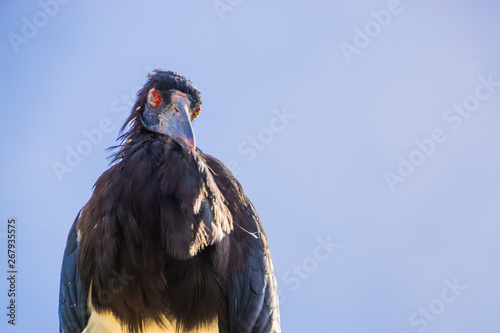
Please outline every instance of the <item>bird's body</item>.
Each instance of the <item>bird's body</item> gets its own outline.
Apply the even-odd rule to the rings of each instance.
[[[156,71],[139,94],[137,102],[128,121],[132,126],[115,158],[116,163],[97,180],[91,198],[78,215],[69,234],[61,273],[60,314],[61,332],[68,333],[84,332],[90,333],[121,332],[125,333],[182,332],[279,332],[279,317],[276,282],[265,235],[257,213],[233,175],[220,161],[195,148],[191,122],[196,117],[201,105],[199,93],[191,82],[175,73]]]

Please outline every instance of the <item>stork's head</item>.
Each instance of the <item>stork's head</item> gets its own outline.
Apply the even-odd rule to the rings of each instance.
[[[156,70],[149,75],[149,80],[139,92],[137,101],[130,117],[126,123],[133,122],[134,127],[143,127],[149,131],[159,133],[168,136],[185,149],[191,151],[195,149],[195,138],[192,126],[192,122],[198,115],[201,109],[201,100],[200,93],[191,81],[184,77],[172,71],[166,71]]]

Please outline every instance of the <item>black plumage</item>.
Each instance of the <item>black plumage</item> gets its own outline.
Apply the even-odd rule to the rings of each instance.
[[[151,74],[148,81],[139,93],[131,114],[124,126],[131,124],[130,130],[123,136],[112,166],[97,180],[90,200],[81,210],[70,231],[62,265],[59,310],[61,332],[70,333],[94,329],[87,326],[92,313],[111,313],[123,327],[123,331],[146,332],[150,323],[167,326],[173,322],[178,332],[192,331],[216,321],[220,332],[280,332],[276,281],[266,237],[257,213],[236,179],[220,161],[194,147],[194,136],[190,136],[191,121],[196,117],[201,105],[200,93],[190,81],[175,73],[158,70]]]

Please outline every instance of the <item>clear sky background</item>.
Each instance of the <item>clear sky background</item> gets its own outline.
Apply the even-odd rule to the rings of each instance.
[[[56,332],[60,265],[67,235],[78,210],[89,200],[94,182],[108,167],[106,148],[113,145],[137,91],[145,82],[148,71],[159,68],[177,71],[191,79],[202,92],[203,110],[194,125],[198,147],[231,166],[260,215],[268,235],[281,295],[281,319],[283,332],[409,332],[500,332],[500,204],[500,129],[500,5],[495,1],[442,0],[360,1],[250,1],[246,0],[162,1],[15,1],[0,2],[1,101],[0,142],[1,163],[0,182],[0,332]],[[13,217],[17,220],[17,326],[7,325],[7,220]]]

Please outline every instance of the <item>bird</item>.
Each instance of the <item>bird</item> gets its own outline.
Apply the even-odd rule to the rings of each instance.
[[[79,212],[70,229],[62,261],[58,310],[60,333],[87,333],[218,332],[223,333],[280,332],[278,288],[266,234],[255,208],[230,170],[216,158],[204,153],[197,147],[192,124],[201,112],[201,93],[190,80],[175,72],[157,69],[148,74],[147,82],[138,92],[136,101],[121,130],[118,144],[113,146],[110,166],[95,182],[90,198]]]

